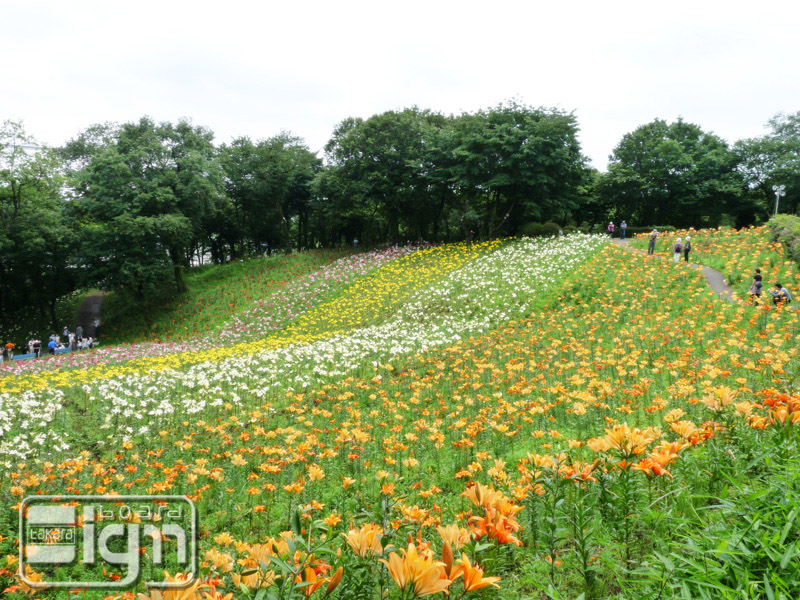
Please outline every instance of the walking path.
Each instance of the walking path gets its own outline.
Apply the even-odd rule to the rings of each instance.
[[[97,338],[97,332],[94,324],[97,319],[101,319],[101,309],[104,297],[103,292],[93,292],[84,299],[79,308],[77,315],[77,325],[81,326],[86,337],[92,337]]]
[[[702,270],[708,284],[715,293],[721,298],[729,302],[736,302],[733,295],[733,290],[725,281],[724,274],[707,266],[690,263],[691,268]],[[613,243],[630,251],[646,254],[644,250],[634,248],[628,245],[628,239],[613,238]]]

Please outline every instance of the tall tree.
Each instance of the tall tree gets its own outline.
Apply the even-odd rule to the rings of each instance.
[[[138,122],[123,124],[114,136],[113,142],[93,151],[87,165],[78,174],[76,185],[81,194],[69,206],[80,226],[81,244],[80,263],[89,282],[109,287],[126,286],[141,292],[146,288],[159,285],[165,277],[173,280],[178,291],[184,290],[183,269],[188,263],[191,250],[208,228],[208,216],[223,198],[221,171],[212,142],[213,136],[209,130],[182,121],[176,125],[168,123],[156,124],[146,116]]]
[[[292,249],[292,230],[296,230],[298,246],[307,243],[307,230],[311,207],[310,184],[315,174],[321,167],[321,162],[306,146],[302,140],[287,133],[283,133],[277,136],[254,143],[247,137],[234,140],[231,145],[222,147],[222,162],[224,169],[226,190],[235,208],[236,220],[243,241],[255,252],[272,251],[277,248]]]
[[[72,289],[73,281],[67,267],[70,251],[70,232],[64,220],[64,204],[60,191],[62,183],[61,163],[57,154],[50,149],[39,146],[33,138],[25,133],[23,126],[19,122],[5,121],[0,128],[0,311],[7,313],[30,303],[37,305],[42,323],[46,321],[45,312],[49,311],[50,324],[55,328],[55,302],[58,297]]]
[[[758,207],[737,167],[737,159],[724,140],[713,134],[704,132],[699,126],[679,120],[672,123],[657,119],[624,136],[612,153],[608,171],[603,177],[598,187],[612,218],[640,224],[673,224],[679,226],[716,226],[727,214],[742,224],[751,220]]]
[[[780,211],[796,213],[800,205],[800,111],[792,114],[779,114],[768,121],[769,133],[761,137],[741,140],[735,144],[734,149],[741,161],[741,169],[751,186],[763,192],[766,204],[772,209],[774,198],[773,186],[784,185],[786,196],[780,200]]]
[[[411,108],[400,112],[390,111],[373,116],[366,120],[351,118],[344,120],[336,129],[325,149],[330,165],[330,172],[325,175],[325,191],[341,200],[340,213],[347,216],[353,225],[347,233],[371,241],[399,241],[402,236],[417,238],[425,232],[419,216],[428,212],[428,185],[423,176],[423,152],[426,146],[427,121],[435,117],[429,112]]]
[[[454,152],[456,160],[452,172],[460,193],[474,202],[482,222],[481,227],[483,235],[496,236],[504,227],[512,229],[526,220],[556,218],[564,223],[581,203],[579,187],[585,180],[585,158],[580,151],[577,122],[573,114],[521,105],[513,101],[472,115],[462,115],[455,123],[457,142]]]

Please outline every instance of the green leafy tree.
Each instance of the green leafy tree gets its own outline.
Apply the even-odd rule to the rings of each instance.
[[[759,207],[738,169],[738,160],[724,140],[713,134],[704,132],[699,126],[679,120],[672,123],[657,119],[625,135],[612,153],[608,171],[598,185],[598,191],[609,212],[608,217],[627,220],[629,224],[672,224],[678,226],[716,226],[728,215],[736,219],[737,224],[746,224],[752,221]]]
[[[80,261],[86,281],[106,287],[126,286],[142,294],[146,288],[157,287],[166,279],[172,279],[178,291],[184,291],[183,271],[200,240],[210,235],[216,211],[224,206],[223,178],[210,131],[183,121],[175,125],[168,123],[156,124],[146,116],[137,123],[124,123],[114,135],[112,142],[98,148],[92,148],[86,165],[76,176],[75,187],[79,194],[70,207],[80,231]]]
[[[738,141],[733,148],[740,160],[741,169],[751,186],[763,193],[765,212],[771,214],[774,200],[773,185],[784,185],[786,194],[780,203],[780,212],[796,213],[800,204],[800,111],[792,114],[778,114],[767,123],[771,131],[766,136]]]
[[[323,187],[328,196],[340,201],[336,203],[341,214],[346,216],[350,226],[345,228],[346,237],[359,236],[364,240],[397,242],[403,237],[421,237],[424,232],[424,214],[428,212],[428,188],[423,176],[423,156],[428,128],[425,121],[432,116],[429,112],[411,108],[400,112],[390,111],[366,119],[348,118],[337,127],[325,149],[331,168],[323,180]]]
[[[64,217],[64,202],[60,192],[62,183],[61,163],[57,154],[50,149],[39,146],[33,138],[26,134],[21,123],[6,120],[0,128],[0,312],[7,314],[27,304],[36,304],[43,326],[46,321],[46,312],[49,312],[50,323],[55,329],[55,302],[58,297],[72,289],[73,279],[68,264],[70,249],[70,232]]]
[[[277,136],[254,143],[248,138],[240,138],[222,148],[222,163],[224,168],[226,192],[233,204],[237,228],[241,235],[238,243],[252,252],[271,252],[277,248],[283,248],[289,251],[292,247],[292,230],[296,232],[298,246],[308,245],[308,225],[312,208],[310,184],[316,172],[321,166],[321,162],[305,145],[302,140],[287,133],[283,133]]]
[[[586,178],[585,163],[577,137],[578,129],[574,115],[555,110],[539,109],[512,102],[472,115],[464,114],[455,121],[455,163],[450,169],[459,195],[480,214],[481,232],[484,236],[495,236],[505,228],[512,231],[520,224],[534,219],[567,221],[582,202],[579,188]]]

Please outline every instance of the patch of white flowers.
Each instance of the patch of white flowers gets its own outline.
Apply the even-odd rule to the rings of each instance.
[[[187,415],[198,415],[224,405],[245,406],[253,398],[262,399],[290,391],[298,392],[324,381],[339,378],[365,368],[374,373],[374,365],[412,353],[454,343],[467,336],[486,332],[506,321],[532,313],[535,298],[561,284],[566,273],[584,261],[595,250],[607,242],[607,237],[578,235],[559,238],[515,240],[491,254],[478,258],[430,287],[417,292],[385,323],[340,334],[307,344],[296,344],[183,368],[101,380],[92,385],[71,388],[68,392],[71,401],[100,412],[82,418],[105,432],[105,443],[115,444],[152,431],[178,426]],[[68,448],[65,442],[75,421],[58,421],[57,414],[64,409],[64,392],[58,389],[16,396],[0,395],[0,465],[10,468],[11,462],[39,454],[38,450],[65,452]]]

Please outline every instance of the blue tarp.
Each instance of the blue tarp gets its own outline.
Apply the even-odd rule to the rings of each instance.
[[[12,358],[12,360],[24,360],[37,357],[35,353],[31,353],[27,354],[23,354],[15,355]]]

